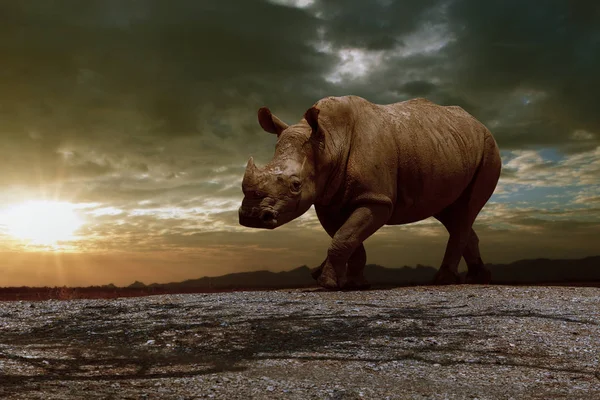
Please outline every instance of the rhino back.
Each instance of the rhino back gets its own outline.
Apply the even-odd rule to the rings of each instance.
[[[359,107],[355,107],[356,114],[349,155],[345,199],[352,203],[367,201],[389,202],[395,209],[389,224],[414,222],[431,216],[456,200],[472,180],[482,158],[485,137],[490,134],[487,128],[460,107],[443,107],[421,98],[388,105],[377,105],[358,98]]]

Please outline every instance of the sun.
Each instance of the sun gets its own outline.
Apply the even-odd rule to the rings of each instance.
[[[83,225],[83,221],[74,211],[74,206],[68,202],[46,201],[31,201],[14,206],[0,214],[0,223],[6,226],[9,234],[15,238],[31,244],[49,246],[54,245],[58,242],[72,240],[75,232]]]

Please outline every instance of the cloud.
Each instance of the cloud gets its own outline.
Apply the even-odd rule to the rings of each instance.
[[[247,158],[252,155],[259,164],[270,160],[276,139],[259,128],[255,111],[265,105],[289,124],[298,121],[308,107],[323,96],[357,94],[380,104],[422,96],[442,104],[460,105],[490,127],[503,151],[504,171],[496,193],[477,222],[486,251],[494,261],[544,253],[544,242],[558,255],[585,254],[593,247],[600,180],[600,122],[596,108],[600,79],[598,8],[592,1],[567,2],[551,1],[544,6],[515,0],[488,3],[473,0],[365,1],[273,0],[173,1],[63,0],[45,3],[24,1],[0,1],[0,47],[3,61],[0,83],[0,208],[34,198],[56,198],[78,204],[88,223],[80,233],[81,252],[128,252],[181,255],[177,265],[189,274],[268,267],[274,270],[320,262],[329,241],[313,211],[273,233],[239,227],[235,210],[242,197],[240,184]],[[434,219],[406,226],[385,228],[368,241],[370,261],[391,265],[398,256],[405,264],[438,263],[445,245],[446,232]],[[9,237],[0,237],[1,249],[22,249]],[[157,271],[169,271],[158,262],[147,261]],[[168,272],[156,273],[166,279]]]
[[[2,88],[2,160],[13,167],[4,175],[12,177],[11,182],[39,180],[41,175],[31,167],[36,165],[43,171],[41,179],[46,182],[61,178],[62,156],[65,151],[87,156],[133,158],[140,164],[179,163],[172,157],[176,154],[185,161],[194,158],[198,164],[237,159],[242,150],[260,153],[268,137],[257,135],[256,110],[264,104],[273,104],[283,114],[295,105],[306,108],[316,100],[310,89],[319,86],[321,72],[333,60],[307,44],[315,35],[316,18],[301,9],[253,0],[241,2],[226,1],[210,6],[192,1],[178,1],[166,7],[161,1],[121,2],[90,1],[85,3],[66,1],[53,3],[56,8],[38,7],[34,2],[0,3],[0,33],[5,72],[0,77]],[[14,37],[19,37],[19,46],[14,46]],[[298,120],[302,110],[296,110]]]
[[[600,11],[594,2],[584,1],[575,3],[551,2],[541,11],[536,4],[518,1],[489,4],[473,0],[351,3],[325,2],[318,10],[326,24],[322,41],[331,52],[341,58],[338,75],[343,71],[344,63],[352,65],[354,70],[360,69],[361,54],[372,62],[371,73],[334,80],[342,90],[349,90],[376,101],[389,102],[416,96],[425,96],[438,102],[463,106],[491,128],[503,148],[512,149],[535,146],[555,146],[573,152],[592,149],[599,144],[600,120],[594,110],[596,93],[600,90],[600,79],[595,71],[600,69],[600,56],[591,49],[600,42],[600,28],[594,22]],[[573,135],[584,140],[573,141]]]
[[[482,100],[489,99],[488,106],[481,111],[481,117],[501,120],[507,117],[501,113],[500,102],[507,99],[506,93],[515,95],[513,110],[521,117],[511,123],[501,123],[497,130],[502,144],[506,146],[541,145],[567,146],[572,130],[580,129],[596,132],[600,129],[600,120],[593,111],[595,94],[600,88],[600,79],[595,71],[600,69],[600,54],[589,50],[600,43],[600,27],[594,22],[600,12],[595,2],[589,1],[575,2],[550,1],[542,10],[536,4],[514,0],[487,4],[471,0],[455,1],[448,9],[448,20],[457,40],[448,47],[448,56],[461,61],[451,77],[458,87]],[[523,100],[519,108],[515,100],[519,94]],[[588,148],[598,146],[598,141],[589,144]]]
[[[592,150],[575,154],[567,155],[556,161],[545,158],[540,151],[530,150],[518,150],[510,152],[503,166],[503,175],[500,181],[504,184],[532,187],[556,187],[596,185],[600,180],[600,146]]]
[[[316,13],[322,21],[328,40],[340,48],[357,48],[373,50],[390,50],[402,44],[402,37],[418,29],[422,23],[427,22],[427,15],[431,8],[440,2],[435,0],[411,0],[398,2],[383,0],[369,2],[332,0],[315,3],[314,8]]]

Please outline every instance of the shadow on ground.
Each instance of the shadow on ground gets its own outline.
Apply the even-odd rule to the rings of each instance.
[[[85,306],[64,315],[50,313],[52,321],[28,328],[4,331],[0,344],[19,351],[0,351],[0,361],[20,366],[1,376],[2,385],[7,389],[32,390],[37,383],[53,381],[115,381],[189,377],[222,372],[243,371],[258,360],[333,360],[339,362],[368,362],[415,361],[439,365],[477,364],[510,366],[588,375],[594,372],[550,362],[553,357],[544,346],[501,350],[494,348],[473,347],[474,342],[497,338],[497,334],[484,331],[469,321],[484,319],[495,321],[531,319],[569,324],[597,326],[596,322],[571,315],[560,315],[523,310],[488,310],[471,311],[468,303],[449,305],[444,301],[430,302],[419,306],[394,308],[371,301],[356,301],[322,311],[298,307],[298,301],[281,301],[273,305],[280,315],[247,312],[242,305],[233,309],[217,305],[210,305],[210,313],[204,313],[207,303],[179,303],[147,304],[141,299],[118,305]],[[364,315],[359,310],[369,310]]]

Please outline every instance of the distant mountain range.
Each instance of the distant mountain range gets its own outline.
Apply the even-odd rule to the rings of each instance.
[[[543,258],[537,259],[521,260],[508,264],[486,264],[492,272],[492,283],[499,284],[576,282],[600,282],[600,255],[578,259],[553,260]],[[229,274],[216,277],[207,277],[163,284],[156,283],[149,285],[137,281],[127,287],[139,289],[143,288],[188,289],[194,288],[203,289],[214,289],[293,288],[314,286],[315,282],[310,275],[310,269],[306,266],[302,266],[289,271],[273,272],[264,270]],[[375,286],[386,286],[430,284],[438,268],[420,265],[414,267],[388,268],[374,264],[368,264],[365,269],[365,275],[369,282]]]

